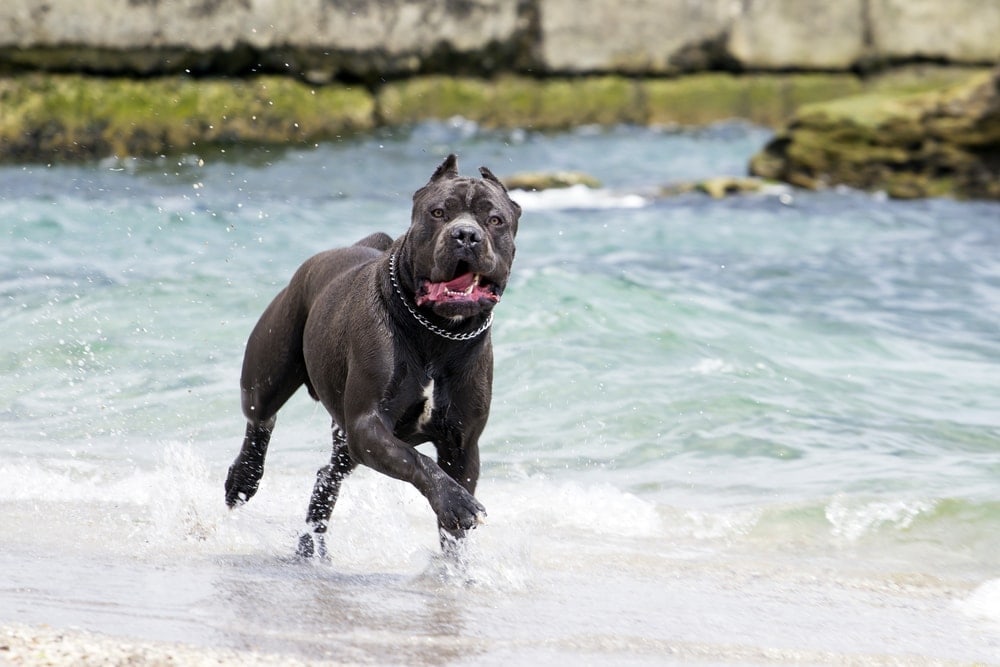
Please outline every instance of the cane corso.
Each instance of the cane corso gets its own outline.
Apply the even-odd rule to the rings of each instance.
[[[229,469],[225,485],[225,502],[231,507],[248,501],[258,489],[277,412],[302,384],[332,416],[333,449],[330,464],[319,470],[306,517],[309,530],[300,537],[299,554],[307,557],[326,550],[322,540],[343,479],[359,464],[412,484],[430,501],[445,546],[482,521],[486,509],[473,497],[479,474],[478,440],[487,421],[491,402],[493,363],[490,329],[494,308],[504,292],[515,253],[515,238],[521,211],[498,178],[483,166],[480,179],[459,177],[456,157],[450,154],[413,197],[411,226],[396,240],[383,233],[372,234],[352,246],[323,252],[307,260],[265,310],[247,342],[241,377],[242,407],[248,422],[242,448]],[[416,451],[417,444],[434,443],[437,461]]]

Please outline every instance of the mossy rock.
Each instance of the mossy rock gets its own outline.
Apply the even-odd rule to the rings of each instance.
[[[735,118],[745,119],[762,125],[775,126],[788,119],[801,103],[828,100],[860,92],[864,86],[858,78],[848,74],[745,75],[710,73],[671,79],[645,81],[642,86],[644,98],[649,107],[648,122],[654,124],[698,125]]]
[[[494,94],[490,83],[481,79],[432,76],[391,82],[381,87],[376,97],[379,123],[392,126],[410,124],[429,119],[445,119],[456,116],[482,121],[490,111],[491,100]]]
[[[898,95],[880,92],[803,107],[786,127],[749,163],[752,175],[782,180],[807,188],[843,184],[867,190],[884,190],[891,196],[903,198],[946,195],[962,197],[1000,199],[1000,67],[993,72],[982,73],[955,87],[929,92]]]
[[[763,191],[767,183],[762,179],[751,177],[727,176],[718,176],[695,181],[676,183],[662,187],[659,192],[660,196],[669,197],[696,192],[706,194],[715,199],[721,199],[732,196],[757,193]]]
[[[760,192],[764,187],[764,180],[750,177],[739,177],[721,176],[703,180],[697,184],[696,189],[716,199],[721,199],[733,195],[740,195]]]
[[[541,84],[536,126],[556,129],[584,125],[642,124],[647,121],[648,115],[641,98],[640,86],[633,80],[620,77],[597,77],[591,78],[546,81]]]
[[[771,126],[784,122],[800,104],[821,101],[865,90],[881,93],[862,103],[857,99],[806,106],[781,136],[797,135],[795,151],[822,162],[787,175],[792,182],[822,184],[825,165],[835,163],[838,151],[813,152],[811,146],[828,144],[832,135],[845,146],[881,145],[877,136],[887,131],[915,142],[926,132],[940,144],[961,145],[974,152],[994,131],[989,124],[969,124],[959,118],[940,113],[928,124],[882,103],[889,91],[900,89],[910,92],[951,77],[943,69],[864,81],[847,74],[735,75],[712,73],[669,79],[644,80],[618,76],[539,79],[508,74],[492,79],[465,77],[425,76],[383,84],[375,94],[362,88],[336,84],[314,86],[283,76],[262,76],[245,79],[199,79],[183,76],[140,79],[86,77],[81,75],[37,74],[0,77],[0,160],[61,160],[187,152],[206,145],[312,143],[384,125],[402,125],[461,116],[489,128],[565,129],[580,125],[651,124],[700,125],[736,117]],[[753,161],[766,173],[782,172],[779,156],[774,151]],[[895,161],[905,160],[895,147],[890,149]],[[844,117],[855,117],[853,124],[841,122]]]
[[[389,125],[409,124],[432,119],[441,120],[459,116],[489,127],[521,127],[543,130],[556,130],[583,125],[647,124],[670,125],[701,125],[740,117],[761,124],[774,125],[786,120],[800,103],[858,93],[863,87],[857,78],[847,74],[759,75],[698,74],[674,79],[640,80],[617,76],[545,79],[535,79],[510,75],[490,80],[441,76],[420,77],[388,83],[380,88],[377,97],[380,122]]]
[[[555,130],[588,124],[642,123],[644,119],[637,84],[623,77],[603,77],[572,79],[537,80],[524,77],[506,76],[491,80],[457,77],[429,76],[389,83],[381,87],[377,95],[379,120],[386,125],[410,124],[427,120],[441,120],[459,116],[491,128],[519,127],[543,130]]]
[[[501,177],[507,189],[533,191],[568,188],[580,185],[590,188],[601,188],[601,182],[594,177],[581,172],[571,171],[556,171],[552,172],[523,172]]]
[[[183,77],[168,77],[146,80],[93,78],[75,75],[33,75],[0,79],[0,159],[75,159],[125,155],[138,156],[189,151],[206,144],[252,143],[279,144],[313,142],[373,127],[374,100],[367,91],[339,86],[314,88],[285,77],[260,77],[252,79],[199,80]]]

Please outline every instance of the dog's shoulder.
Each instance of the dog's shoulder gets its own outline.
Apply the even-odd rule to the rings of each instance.
[[[344,288],[344,297],[354,292],[357,285],[358,273],[385,255],[384,251],[376,247],[358,244],[324,251],[312,256],[303,263],[294,274],[288,287],[289,296],[301,299],[303,304],[311,304],[325,292],[346,280],[350,285],[350,289]]]

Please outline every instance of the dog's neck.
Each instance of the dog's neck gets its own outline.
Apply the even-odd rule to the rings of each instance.
[[[425,329],[443,338],[453,341],[466,341],[474,339],[486,332],[491,327],[493,320],[493,312],[489,313],[483,324],[478,328],[472,331],[459,333],[437,326],[420,313],[416,309],[406,297],[399,283],[397,275],[396,252],[389,252],[389,277],[394,291],[402,303],[416,321]]]

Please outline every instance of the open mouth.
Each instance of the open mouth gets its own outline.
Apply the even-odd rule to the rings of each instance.
[[[458,275],[450,280],[441,282],[422,281],[421,286],[416,296],[416,305],[421,306],[427,304],[457,302],[478,303],[483,300],[499,302],[500,298],[496,284],[488,280],[481,275],[468,270],[461,262],[457,270]]]

